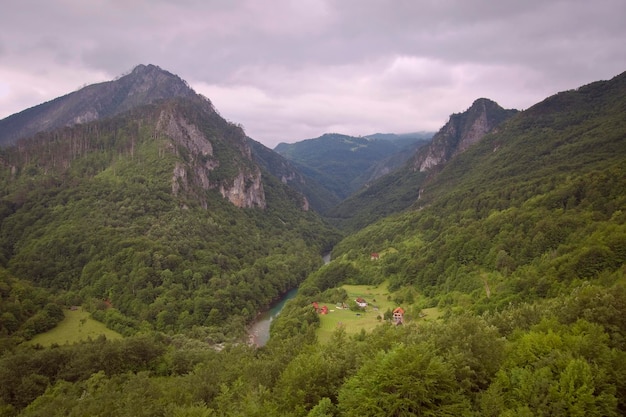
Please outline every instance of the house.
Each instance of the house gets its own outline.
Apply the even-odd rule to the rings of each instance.
[[[403,324],[405,311],[400,307],[397,307],[397,308],[393,310],[393,320],[394,324],[398,325]]]
[[[370,258],[372,260],[379,260],[379,253],[373,252],[375,253],[371,253]]]
[[[327,315],[329,311],[327,306],[323,305],[319,312],[319,313],[325,315],[326,313]]]
[[[368,304],[365,299],[364,299],[360,297],[355,300],[355,301],[359,307],[363,307],[363,308],[367,307]]]

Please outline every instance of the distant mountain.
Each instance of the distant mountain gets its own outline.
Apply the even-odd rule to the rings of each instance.
[[[418,133],[395,134],[378,134],[365,136],[372,139],[390,139],[402,147],[399,151],[380,161],[367,170],[363,177],[364,184],[367,186],[375,180],[400,168],[414,155],[417,150],[431,142],[434,132],[416,132]]]
[[[0,121],[0,146],[4,146],[15,142],[19,138],[31,136],[38,132],[51,130],[59,127],[75,125],[122,113],[140,105],[149,104],[162,99],[177,97],[192,97],[197,94],[180,78],[154,65],[139,65],[130,73],[115,80],[91,85],[71,93],[12,115]]]
[[[0,148],[0,266],[19,279],[27,280],[53,294],[65,293],[73,304],[83,304],[95,317],[122,334],[131,334],[146,326],[165,332],[183,332],[200,325],[215,341],[242,335],[246,323],[278,297],[295,286],[321,262],[320,254],[338,240],[339,234],[326,226],[315,212],[307,211],[304,196],[268,173],[254,155],[248,139],[240,127],[223,119],[208,99],[194,93],[189,96],[176,96],[137,106],[113,116],[45,131]],[[123,81],[144,79],[146,86],[172,77],[150,66],[137,69]],[[101,91],[120,91],[114,81]],[[27,338],[33,336],[18,329],[16,334]],[[135,93],[122,100],[127,106]]]
[[[343,199],[360,188],[369,180],[376,175],[375,166],[393,155],[425,139],[417,135],[409,138],[395,135],[385,135],[385,138],[375,137],[355,137],[333,133],[329,133],[317,138],[305,140],[291,144],[282,143],[276,146],[274,150],[288,159],[303,173],[313,179],[336,195],[339,199]]]
[[[337,225],[350,230],[356,230],[374,221],[409,207],[417,201],[423,184],[456,155],[460,154],[479,141],[488,133],[494,130],[504,121],[516,114],[518,110],[505,110],[493,101],[484,98],[476,100],[465,112],[451,115],[449,120],[432,138],[429,144],[420,147],[405,159],[406,164],[401,168],[377,179],[326,213]]]
[[[339,198],[321,185],[314,179],[306,176],[297,169],[292,162],[260,143],[248,138],[255,161],[263,168],[272,175],[278,178],[282,183],[286,184],[304,196],[303,204],[303,208],[308,210],[309,207],[320,213],[323,213],[340,202]]]

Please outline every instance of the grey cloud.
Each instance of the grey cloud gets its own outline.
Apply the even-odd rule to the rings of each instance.
[[[363,129],[381,125],[381,130],[437,128],[451,113],[463,110],[477,97],[488,96],[506,107],[527,107],[553,93],[599,79],[610,78],[626,69],[623,47],[626,42],[626,3],[622,0],[526,0],[435,0],[274,0],[270,3],[251,0],[102,0],[87,2],[79,0],[25,0],[4,5],[0,21],[0,79],[11,92],[0,96],[0,118],[21,109],[29,97],[36,100],[53,98],[80,84],[111,79],[141,63],[153,63],[179,75],[213,100],[223,115],[246,126],[249,135],[260,141],[295,140],[332,128]]]

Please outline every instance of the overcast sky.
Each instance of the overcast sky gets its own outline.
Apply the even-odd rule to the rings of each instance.
[[[4,0],[0,12],[0,119],[92,83],[114,79],[140,64],[155,64],[185,79],[196,91],[210,98],[220,113],[229,120],[243,125],[248,135],[272,148],[279,142],[294,142],[334,131],[355,136],[383,132],[437,131],[448,119],[450,114],[465,111],[478,97],[488,97],[506,108],[524,109],[557,92],[618,75],[626,69],[626,0],[241,0]]]

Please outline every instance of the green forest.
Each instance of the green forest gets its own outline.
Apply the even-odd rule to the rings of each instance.
[[[267,208],[237,208],[212,189],[191,188],[175,197],[171,191],[171,171],[178,162],[193,173],[197,157],[181,148],[172,153],[172,142],[155,128],[163,105],[149,106],[112,119],[45,134],[0,151],[0,416],[317,416],[618,416],[626,414],[626,95],[626,74],[556,95],[512,117],[429,179],[419,178],[422,190],[407,209],[404,203],[382,216],[339,231],[318,214],[300,209],[299,194],[263,171]],[[322,316],[312,305],[320,300],[362,314],[341,285],[388,285],[387,303],[405,309],[404,324],[395,325],[388,312],[379,311],[380,324],[370,331],[338,326],[328,341],[317,338]],[[213,140],[215,158],[228,160],[210,180],[217,183],[231,181],[237,171],[253,169],[240,151],[242,130],[186,102],[163,104],[180,112]],[[25,342],[57,325],[71,306],[82,306],[94,318],[125,337],[115,340],[101,336],[78,343],[43,346]],[[260,348],[247,342],[246,325],[294,286],[300,290],[272,323],[270,341]],[[405,188],[410,188],[411,174],[395,174]],[[362,220],[375,211],[369,206],[354,211]],[[324,265],[321,255],[332,249],[332,260]],[[424,311],[438,310],[437,318],[427,320]],[[385,206],[382,195],[371,204]]]

